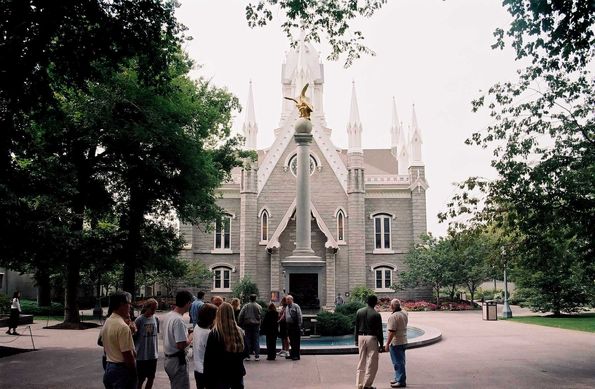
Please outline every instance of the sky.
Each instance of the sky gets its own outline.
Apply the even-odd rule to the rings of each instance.
[[[391,0],[373,16],[353,23],[365,35],[365,44],[376,52],[376,56],[363,56],[348,68],[344,68],[344,57],[334,62],[326,60],[330,48],[323,42],[313,46],[320,52],[325,66],[324,107],[328,126],[333,129],[331,139],[337,147],[347,148],[347,124],[349,117],[352,83],[355,83],[361,121],[363,127],[362,148],[389,148],[392,117],[392,97],[396,102],[399,118],[406,125],[411,122],[411,111],[414,103],[423,141],[422,152],[429,187],[427,194],[427,213],[428,231],[438,236],[446,234],[447,224],[438,222],[437,214],[443,211],[456,190],[453,184],[471,176],[496,177],[490,165],[491,151],[463,144],[473,132],[484,130],[491,122],[487,110],[472,113],[471,101],[486,92],[495,82],[513,80],[520,65],[514,61],[512,49],[492,50],[494,29],[506,28],[511,21],[500,0]],[[245,19],[245,5],[249,2],[238,0],[182,0],[176,16],[188,29],[185,33],[194,38],[183,47],[198,66],[192,72],[193,78],[204,77],[217,86],[226,88],[245,105],[250,81],[252,81],[258,134],[257,143],[259,149],[269,147],[274,139],[273,130],[278,127],[281,109],[281,66],[290,43],[281,28],[284,13],[277,11],[271,24],[263,28],[250,29]],[[233,131],[240,133],[245,113],[240,111],[234,119]]]

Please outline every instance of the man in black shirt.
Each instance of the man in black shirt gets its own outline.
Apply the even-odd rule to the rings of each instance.
[[[378,369],[378,353],[383,350],[383,339],[382,322],[380,314],[374,310],[378,300],[375,295],[370,295],[367,300],[368,306],[358,310],[356,315],[355,332],[355,343],[358,347],[359,353],[359,358],[356,377],[356,384],[358,389],[371,389]]]

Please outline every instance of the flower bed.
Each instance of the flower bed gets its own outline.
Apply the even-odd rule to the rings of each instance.
[[[471,310],[475,307],[469,302],[462,301],[456,302],[452,302],[442,301],[440,305],[430,302],[422,300],[416,301],[402,301],[402,307],[408,311],[434,311],[438,310],[451,311]],[[393,298],[385,297],[380,298],[376,309],[381,312],[390,312],[390,302]]]

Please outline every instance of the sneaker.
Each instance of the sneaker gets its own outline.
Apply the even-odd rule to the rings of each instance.
[[[259,356],[256,356],[254,360],[257,361],[261,360],[260,359]]]
[[[401,388],[406,387],[406,384],[404,383],[394,382],[396,383],[391,383],[391,388]]]

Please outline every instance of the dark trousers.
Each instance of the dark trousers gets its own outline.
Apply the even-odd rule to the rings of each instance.
[[[291,347],[290,352],[290,357],[293,359],[300,359],[300,342],[301,332],[299,324],[289,324],[288,322],[287,327],[288,335]]]
[[[106,389],[136,389],[136,374],[127,367],[122,363],[117,363],[107,362],[103,380],[104,385]]]
[[[9,331],[12,327],[15,331],[18,326],[20,315],[20,314],[19,310],[15,308],[11,308],[10,313],[10,315],[8,325],[8,326]]]
[[[259,335],[260,329],[260,324],[246,324],[244,330],[245,328],[245,348],[247,356],[249,356],[254,352],[255,357],[259,357],[260,353]]]
[[[196,383],[197,389],[206,389],[207,387],[206,377],[205,377],[204,373],[200,373],[196,371],[194,371],[194,375]]]
[[[272,360],[276,359],[276,349],[277,333],[268,335],[267,333],[266,337],[267,357],[267,359]]]

